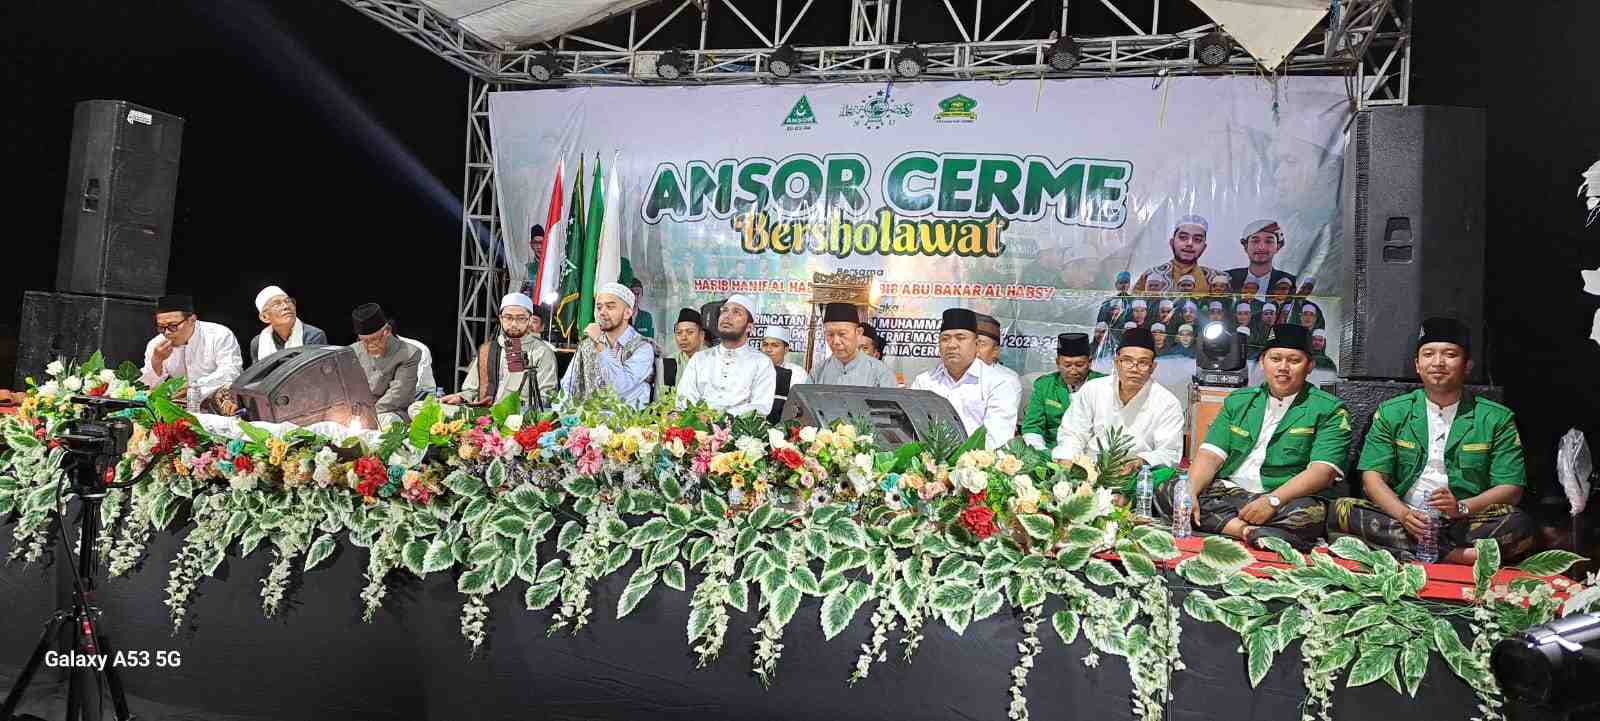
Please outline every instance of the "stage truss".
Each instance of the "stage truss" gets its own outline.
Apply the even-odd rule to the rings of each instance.
[[[1189,0],[987,0],[989,6],[1011,9],[994,27],[983,26],[985,0],[850,0],[847,18],[823,16],[814,0],[769,0],[777,13],[771,27],[759,26],[744,12],[758,0],[665,0],[671,11],[655,25],[640,25],[640,9],[627,12],[627,38],[598,39],[581,27],[527,47],[504,47],[479,38],[422,0],[342,0],[351,6],[469,74],[468,119],[457,348],[457,382],[494,325],[506,274],[487,113],[489,93],[504,89],[582,85],[692,85],[729,83],[883,82],[893,77],[894,57],[917,39],[903,33],[905,12],[934,13],[952,22],[961,40],[917,45],[928,58],[918,81],[939,80],[1262,74],[1261,67],[1238,47],[1222,65],[1201,64],[1196,45],[1217,28],[1213,23],[1172,30],[1161,25],[1161,7]],[[1280,67],[1278,75],[1343,75],[1349,79],[1351,106],[1357,109],[1409,103],[1413,0],[1330,0],[1330,13],[1299,43]],[[1078,43],[1080,61],[1068,71],[1055,70],[1048,62],[1051,37],[1020,37],[1023,13],[1060,2],[1062,13],[1057,33]],[[797,59],[789,76],[777,77],[768,65],[774,49],[785,45],[800,25],[815,23],[833,36],[826,45],[791,46]],[[728,12],[747,33],[732,44],[713,42],[707,31],[711,14]],[[658,36],[668,25],[698,21],[698,46],[683,47]],[[657,62],[666,51],[679,50],[687,65],[682,76],[669,81],[657,73]],[[1118,30],[1113,34],[1078,32],[1071,21],[1084,25],[1086,15]],[[555,76],[542,84],[531,74],[536,65],[555,64]],[[1147,27],[1130,18],[1150,10]]]

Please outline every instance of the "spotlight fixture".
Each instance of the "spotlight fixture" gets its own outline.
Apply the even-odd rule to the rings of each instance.
[[[1249,382],[1244,352],[1245,338],[1222,321],[1208,321],[1202,325],[1196,343],[1196,367],[1195,380],[1203,385],[1226,387],[1244,387]]]
[[[1069,37],[1061,37],[1047,48],[1045,56],[1048,64],[1054,69],[1060,71],[1068,71],[1075,67],[1080,61],[1080,49],[1076,42]]]
[[[895,72],[902,77],[913,78],[921,74],[927,63],[927,55],[915,44],[911,44],[896,55],[894,63]]]
[[[530,62],[528,73],[535,81],[542,83],[549,82],[552,78],[561,73],[560,61],[553,50],[533,58]]]
[[[1600,614],[1588,613],[1567,616],[1498,642],[1490,657],[1491,670],[1506,695],[1532,705],[1564,713],[1571,712],[1600,703],[1600,693],[1594,681],[1600,677]],[[1568,717],[1575,718],[1579,715],[1572,712]]]
[[[1220,66],[1228,62],[1231,55],[1231,49],[1229,39],[1219,30],[1206,34],[1196,42],[1195,56],[1201,65],[1212,67]]]
[[[768,57],[768,67],[772,74],[781,77],[788,77],[794,73],[799,63],[799,54],[791,45],[783,45],[774,50]]]
[[[675,80],[684,75],[687,64],[685,54],[676,48],[662,53],[657,59],[656,68],[658,76],[667,80]]]

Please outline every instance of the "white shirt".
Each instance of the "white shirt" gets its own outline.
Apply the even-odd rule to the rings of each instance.
[[[1015,436],[1021,390],[1019,377],[1008,369],[992,367],[975,358],[960,380],[952,379],[942,364],[917,376],[911,385],[911,389],[931,391],[947,399],[957,411],[966,432],[970,435],[980,426],[986,429],[986,448],[994,449],[1004,445]]]
[[[1265,493],[1260,474],[1270,442],[1278,425],[1297,396],[1278,399],[1267,393],[1267,405],[1263,419],[1263,423],[1255,445],[1242,464],[1229,479],[1219,479],[1223,482],[1253,493]],[[1226,462],[1228,454],[1217,446],[1205,442],[1201,447]],[[1334,465],[1317,459],[1314,463],[1322,463],[1334,469],[1336,474],[1343,475],[1343,470]]]
[[[679,402],[685,404],[703,400],[713,408],[735,415],[753,412],[763,415],[770,413],[776,392],[776,371],[771,359],[747,343],[731,350],[720,344],[696,353],[683,371],[677,387]]]
[[[1115,374],[1087,381],[1072,393],[1072,401],[1062,419],[1052,457],[1066,460],[1084,454],[1095,454],[1105,433],[1112,428],[1119,428],[1133,438],[1132,453],[1151,466],[1176,466],[1182,457],[1185,422],[1184,408],[1176,396],[1152,379],[1125,405],[1120,399],[1120,380]]]
[[[154,370],[153,356],[156,349],[166,339],[159,334],[148,342],[145,351],[141,380],[151,388],[170,378],[181,377],[187,378],[189,407],[196,410],[202,401],[223,387],[232,383],[242,373],[242,357],[239,345],[231,330],[219,324],[195,320],[193,333],[187,344],[175,348],[167,358],[160,373]]]
[[[1257,300],[1263,300],[1271,290],[1269,282],[1274,271],[1270,268],[1265,275],[1258,276],[1249,270],[1247,265],[1244,280],[1246,284],[1252,280],[1256,282],[1258,289],[1253,298]],[[1243,285],[1238,290],[1242,295],[1243,289]]]
[[[419,364],[416,390],[418,395],[433,395],[438,389],[433,373],[431,353],[427,346],[416,340],[396,335],[395,337],[416,349],[419,353]]]
[[[1445,463],[1445,453],[1448,436],[1459,406],[1459,401],[1443,408],[1425,400],[1429,436],[1427,440],[1428,459],[1422,471],[1405,498],[1407,504],[1414,507],[1426,507],[1430,495],[1436,490],[1448,486],[1448,476]]]
[[[782,365],[791,371],[791,379],[790,383],[791,387],[795,385],[812,383],[812,381],[809,375],[802,365],[790,362],[786,362]]]

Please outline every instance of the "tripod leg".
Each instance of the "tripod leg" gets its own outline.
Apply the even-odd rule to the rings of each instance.
[[[26,689],[39,669],[43,664],[47,653],[54,644],[61,630],[62,624],[70,618],[69,614],[58,611],[47,623],[38,643],[25,666],[19,675],[15,684],[0,707],[0,721],[10,721]]]
[[[100,674],[111,694],[117,721],[128,721],[131,717],[122,685],[118,668],[108,659],[116,659],[116,652],[106,644],[105,637],[97,632],[96,637],[99,650],[108,660],[104,669]]]

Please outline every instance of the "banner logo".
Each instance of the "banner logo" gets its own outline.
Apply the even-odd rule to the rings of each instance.
[[[913,113],[910,101],[894,103],[886,90],[881,90],[859,103],[845,105],[841,110],[840,117],[850,119],[853,126],[873,130],[894,125],[897,120],[910,117]]]
[[[782,123],[785,130],[792,131],[809,130],[816,126],[817,119],[812,109],[807,96],[802,95],[800,99],[794,104]]]
[[[934,121],[942,123],[972,123],[978,118],[975,109],[977,101],[969,97],[958,94],[944,99],[938,102],[940,110],[934,116]]]

